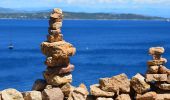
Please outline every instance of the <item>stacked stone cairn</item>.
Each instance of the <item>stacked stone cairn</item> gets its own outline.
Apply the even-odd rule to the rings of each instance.
[[[149,54],[153,56],[153,60],[150,60],[147,62],[148,66],[148,70],[146,74],[147,75],[143,75],[138,73],[134,76],[133,76],[131,80],[127,78],[128,77],[124,74],[117,75],[110,78],[103,78],[99,79],[99,84],[95,84],[90,86],[90,92],[93,98],[93,99],[90,100],[170,100],[170,70],[165,67],[164,64],[168,61],[164,58],[162,58],[162,55],[164,52],[165,51],[163,47],[153,47],[149,49]]]
[[[47,64],[47,68],[43,73],[43,77],[44,75],[45,80],[39,80],[35,81],[33,88],[33,90],[42,91],[42,99],[45,100],[64,100],[62,99],[71,100],[86,100],[88,93],[86,86],[83,84],[82,83],[79,87],[75,87],[71,86],[72,79],[72,75],[71,73],[74,69],[74,65],[70,64],[70,56],[72,56],[75,54],[76,50],[76,48],[71,44],[63,40],[63,35],[61,34],[61,30],[62,24],[63,14],[61,9],[55,8],[51,14],[50,17],[49,23],[49,27],[48,31],[49,33],[47,36],[47,40],[46,42],[42,42],[41,47],[42,52],[47,58],[45,62],[46,66]]]

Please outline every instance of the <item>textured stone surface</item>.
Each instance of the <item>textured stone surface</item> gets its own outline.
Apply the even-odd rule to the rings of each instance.
[[[114,76],[110,78],[101,78],[99,81],[100,86],[102,90],[110,92],[120,92],[118,91],[125,93],[131,92],[130,91],[130,81],[129,81],[127,76],[124,74],[119,74],[121,75]]]
[[[62,14],[63,13],[61,9],[59,8],[54,8],[53,11],[55,13]]]
[[[168,61],[164,58],[160,59],[162,60],[150,60],[147,62],[148,66],[158,66],[163,65]]]
[[[148,91],[149,89],[150,91],[150,85],[149,84],[145,82],[145,78],[141,75],[139,73],[137,74],[133,77],[132,78],[130,82],[131,82],[131,85],[134,90],[138,93],[140,94]]]
[[[128,95],[130,94],[122,94],[118,96],[115,100],[131,100],[130,96]]]
[[[164,66],[160,66],[159,69],[159,73],[164,74],[169,74],[170,76],[170,70]]]
[[[160,81],[164,81],[162,82],[167,81],[167,74],[146,74],[146,80],[147,82]]]
[[[136,99],[137,100],[155,100],[157,96],[156,92],[148,92],[144,94],[137,94]]]
[[[62,57],[65,56],[63,57],[68,56],[73,56],[75,54],[76,50],[73,46],[73,45],[67,42],[63,41],[58,41],[60,42],[55,42],[51,43],[47,42],[43,42],[41,45],[41,49],[43,53],[44,54],[49,57],[50,57],[55,54],[58,56]]]
[[[52,35],[47,35],[48,42],[52,42],[50,43],[55,42],[62,41],[63,39],[63,35],[61,34],[56,34]]]
[[[95,100],[113,100],[113,98],[107,98],[103,97],[99,97]]]
[[[162,83],[157,83],[156,86],[161,89],[164,90],[170,90],[170,84]]]
[[[62,75],[58,76],[60,75],[50,74],[48,72],[44,72],[44,78],[46,79],[47,83],[51,85],[58,86],[64,84],[73,82],[72,81],[72,75],[70,74]]]
[[[91,85],[90,87],[90,91],[91,95],[93,95],[99,97],[111,97],[115,95],[115,93],[113,92],[108,92],[104,91],[99,88],[99,84],[94,84],[96,85]]]
[[[151,55],[162,54],[166,51],[165,50],[163,47],[151,47],[149,50],[149,52]]]
[[[40,91],[44,90],[47,84],[45,80],[41,79],[37,79],[34,83],[32,89],[33,90]]]
[[[25,93],[24,94],[24,100],[42,100],[42,97],[41,92],[37,91],[29,91]]]
[[[149,73],[152,74],[157,74],[159,70],[159,66],[150,66],[148,70]]]
[[[45,62],[45,64],[49,67],[55,67],[68,66],[70,62],[70,60],[68,56],[64,55],[60,56],[62,55],[55,54],[51,57],[48,57]]]
[[[44,89],[43,93],[42,91],[42,96],[43,100],[63,100],[64,98],[64,96],[60,88],[55,88],[51,89]]]
[[[56,13],[52,13],[50,16],[51,19],[63,19],[63,15],[61,14]]]
[[[60,29],[62,26],[62,22],[55,22],[51,24],[50,27],[55,30],[58,29]]]
[[[1,92],[1,99],[4,100],[24,100],[24,99],[21,93],[15,89],[11,89],[13,88],[9,89],[6,89],[2,91]]]
[[[71,94],[70,93],[76,88],[71,85],[72,84],[67,83],[62,86],[61,87],[62,92],[63,92],[65,97],[67,97]]]
[[[72,92],[71,93],[68,98],[67,100],[86,100],[86,96],[85,98],[82,94],[78,93]]]
[[[170,100],[170,93],[168,94],[157,94],[156,99],[154,100]]]
[[[61,34],[61,29],[58,29],[54,30],[50,28],[49,27],[48,32],[50,35]]]

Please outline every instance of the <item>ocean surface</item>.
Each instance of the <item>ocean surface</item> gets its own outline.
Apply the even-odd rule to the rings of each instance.
[[[129,21],[99,20],[64,20],[63,25],[62,31],[65,40],[71,43],[77,48],[77,52],[75,56],[71,57],[71,63],[75,65],[75,69],[72,74],[73,74],[73,85],[77,86],[81,83],[85,83],[88,86],[92,84],[98,83],[98,79],[102,77],[110,77],[117,74],[126,73],[128,76],[130,78],[137,73],[145,73],[147,68],[146,61],[152,58],[148,54],[148,49],[153,46],[162,46],[167,50],[163,56],[170,60],[170,23],[163,21]],[[46,66],[44,65],[45,57],[41,52],[40,47],[41,42],[45,41],[46,39],[48,24],[48,20],[0,20],[0,90],[7,88],[15,88],[21,91],[26,91],[31,90],[33,84],[35,80],[43,78],[42,73],[45,70]],[[9,50],[8,45],[12,42],[14,46],[14,50]],[[168,62],[166,66],[170,69],[170,63]]]

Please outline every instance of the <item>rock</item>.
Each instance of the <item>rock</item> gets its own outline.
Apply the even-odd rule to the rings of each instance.
[[[79,93],[86,97],[87,97],[87,96],[89,93],[85,85],[84,84],[80,84],[79,87],[76,88],[75,87],[74,92]]]
[[[137,100],[155,100],[157,95],[156,92],[148,92],[144,94],[137,94],[136,99]]]
[[[86,96],[85,98],[82,94],[78,93],[72,92],[71,93],[68,98],[67,100],[86,100]]]
[[[37,91],[30,91],[25,93],[24,94],[24,100],[42,100],[42,97],[41,92]]]
[[[86,99],[87,100],[96,100],[94,96],[90,95],[88,95]]]
[[[170,84],[162,83],[157,83],[156,86],[161,89],[164,90],[170,90]]]
[[[150,66],[148,72],[149,70],[149,74],[157,74],[159,69],[159,66]]]
[[[44,89],[43,93],[42,91],[42,96],[43,100],[64,100],[64,96],[60,88],[54,88],[52,89]]]
[[[118,92],[119,91],[125,93],[129,93],[130,91],[130,81],[129,81],[127,76],[124,74],[119,74],[121,75],[114,76],[110,78],[101,78],[99,81],[100,86],[102,90],[110,92]]]
[[[130,94],[122,94],[118,96],[115,100],[131,100],[130,96],[128,95]]]
[[[169,83],[170,85],[170,75],[168,75],[167,78],[167,83]]]
[[[158,66],[163,65],[168,61],[164,58],[160,59],[162,60],[150,60],[147,62],[148,66]]]
[[[99,97],[95,100],[113,100],[113,98],[107,98],[103,97]]]
[[[54,54],[52,57],[48,57],[45,62],[45,63],[47,66],[53,68],[51,67],[55,67],[68,66],[70,62],[70,61],[69,57],[65,55],[62,55],[62,56],[58,54]]]
[[[63,15],[61,14],[56,13],[53,13],[50,15],[50,19],[63,19]]]
[[[68,66],[64,67],[49,67],[47,68],[47,72],[50,74],[55,74],[60,75],[69,73],[73,71],[74,69],[74,65],[70,64]]]
[[[167,81],[167,74],[146,74],[146,82],[151,82],[155,81],[155,82],[159,81],[162,82]]]
[[[37,79],[39,80],[36,80],[32,88],[32,90],[40,91],[44,90],[47,84],[45,80],[41,79]]]
[[[70,93],[76,88],[70,85],[72,84],[67,83],[65,84],[61,87],[62,92],[63,92],[65,97],[67,97],[71,94]]]
[[[170,100],[170,94],[157,94],[156,99],[154,100]]]
[[[54,87],[51,85],[46,85],[45,89],[52,89]]]
[[[44,78],[46,79],[47,83],[51,85],[58,86],[64,84],[73,82],[72,81],[72,75],[70,74],[62,75],[58,76],[60,75],[50,74],[48,72],[44,72]]]
[[[55,34],[53,35],[49,35],[47,36],[48,42],[53,43],[51,42],[56,42],[64,40],[63,39],[63,35],[61,34]]]
[[[163,74],[167,74],[170,75],[170,70],[166,68],[166,67],[161,65],[159,68],[159,73]]]
[[[15,89],[9,88],[11,89],[6,89],[2,91],[1,92],[1,99],[4,100],[24,100],[24,99],[21,93]]]
[[[98,84],[94,84],[96,85],[91,85],[90,87],[90,91],[91,95],[98,97],[112,97],[116,94],[114,92],[110,92],[104,91],[100,89]]]
[[[166,51],[165,50],[163,47],[153,47],[149,49],[149,54],[153,55],[162,54]]]
[[[54,30],[59,29],[62,27],[62,22],[55,22],[51,24],[50,27],[51,28]]]
[[[53,14],[54,13],[62,14],[63,13],[61,9],[59,8],[54,8],[53,10]]]
[[[145,78],[141,75],[139,73],[137,74],[133,77],[132,78],[130,82],[131,82],[131,85],[134,90],[138,93],[141,94],[147,92],[149,89],[150,91],[150,85],[145,82]]]
[[[58,29],[54,30],[50,28],[49,27],[48,32],[50,35],[61,34],[61,29]]]
[[[58,41],[60,42],[55,42],[51,43],[47,42],[43,42],[41,45],[41,49],[43,53],[44,54],[49,57],[53,56],[54,54],[60,57],[71,56],[73,56],[75,54],[76,50],[73,46],[73,45],[67,42],[63,41]]]

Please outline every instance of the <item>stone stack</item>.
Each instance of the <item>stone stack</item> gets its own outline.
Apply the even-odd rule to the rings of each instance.
[[[75,54],[76,50],[76,48],[71,44],[63,40],[63,36],[61,32],[62,23],[63,15],[62,11],[63,10],[55,8],[57,9],[54,9],[50,16],[48,32],[50,33],[47,36],[47,40],[46,42],[42,42],[41,47],[42,53],[46,56],[47,56],[45,63],[45,64],[47,67],[43,74],[45,80],[36,80],[33,86],[33,90],[41,91],[43,100],[63,100],[64,98],[70,100],[85,100],[88,94],[88,92],[86,86],[83,84],[82,84],[78,87],[77,88],[72,86],[70,83],[72,82],[72,75],[71,73],[74,69],[74,65],[70,64],[70,56],[72,56]]]

